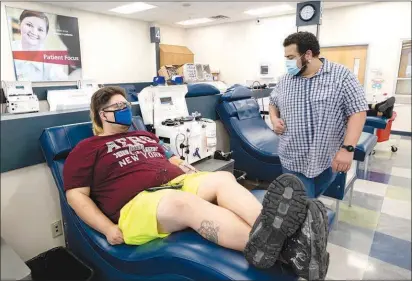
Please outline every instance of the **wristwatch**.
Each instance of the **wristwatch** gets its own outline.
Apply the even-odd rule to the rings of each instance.
[[[354,146],[350,145],[342,145],[341,148],[343,148],[347,150],[349,152],[354,152],[355,150]]]

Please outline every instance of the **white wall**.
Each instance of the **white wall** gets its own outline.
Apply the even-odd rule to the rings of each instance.
[[[93,79],[98,82],[105,83],[151,81],[156,72],[155,58],[155,46],[150,41],[149,24],[141,21],[93,13],[60,7],[46,4],[22,2],[1,2],[1,80],[15,80],[6,14],[5,5],[13,7],[36,10],[74,17],[78,17],[83,74],[83,79]],[[163,26],[161,30],[162,42],[166,44],[184,44],[185,29]]]
[[[0,174],[1,175],[1,235],[5,240],[17,253],[22,259],[27,260],[51,248],[64,245],[64,240],[63,236],[52,238],[51,224],[56,221],[61,219],[61,214],[57,189],[50,171],[46,164],[41,164]]]
[[[183,28],[179,28],[168,26],[169,25],[155,24],[160,28],[161,42],[159,43],[163,44],[176,45],[185,46],[186,44],[186,30]]]
[[[220,78],[228,84],[239,83],[244,83],[248,80],[254,80],[258,78],[259,68],[259,63],[267,61],[271,63],[276,76],[281,75],[284,70],[283,48],[282,43],[285,37],[296,30],[295,25],[295,17],[291,16],[284,16],[274,18],[262,19],[260,26],[253,21],[240,22],[187,30],[187,45],[195,55],[195,61],[201,63],[209,63],[212,69],[220,69]]]
[[[195,62],[209,63],[211,67],[220,69],[222,79],[229,84],[238,83],[244,83],[248,80],[253,80],[257,78],[259,64],[262,60],[272,62],[275,76],[285,73],[282,42],[287,35],[296,31],[295,20],[295,15],[290,15],[260,20],[262,24],[258,25],[253,21],[226,24],[208,27],[191,29],[187,30],[187,46],[195,53]],[[383,90],[389,93],[394,91],[395,79],[398,69],[398,63],[400,56],[400,39],[411,37],[411,2],[384,2],[333,9],[324,11],[322,24],[320,30],[320,46],[347,45],[365,43],[369,44],[367,69],[366,76],[368,82],[371,76],[370,70],[377,68],[382,70],[385,80]]]

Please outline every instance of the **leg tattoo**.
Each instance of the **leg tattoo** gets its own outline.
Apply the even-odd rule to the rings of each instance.
[[[205,220],[201,222],[201,227],[196,231],[200,234],[206,239],[212,242],[217,243],[218,243],[218,238],[219,226],[215,226],[213,222],[214,221],[209,221]]]

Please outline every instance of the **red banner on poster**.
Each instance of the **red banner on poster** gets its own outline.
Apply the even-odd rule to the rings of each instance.
[[[48,63],[64,65],[76,66],[80,66],[80,61],[78,57],[69,56],[68,51],[13,51],[13,55],[14,59],[28,61]]]

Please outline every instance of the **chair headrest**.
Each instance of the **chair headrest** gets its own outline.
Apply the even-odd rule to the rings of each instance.
[[[239,120],[244,120],[253,118],[257,118],[261,119],[261,117],[258,103],[255,99],[249,98],[250,99],[237,100],[233,102],[232,103],[236,109],[237,114]]]
[[[82,123],[66,125],[48,128],[44,130],[40,138],[41,146],[44,154],[49,165],[56,160],[65,159],[73,148],[81,141],[85,139],[93,136],[92,127],[91,121],[90,122]]]
[[[134,116],[132,119],[132,124],[131,129],[133,130],[142,131],[146,131],[147,129],[145,125],[141,116]]]
[[[203,83],[199,83],[195,84],[189,84],[187,85],[188,91],[186,95],[186,97],[193,97],[204,96],[215,95],[220,94],[220,90],[214,86],[209,84]]]
[[[86,122],[84,123],[80,123],[47,128],[43,132],[40,138],[41,146],[46,159],[49,166],[54,161],[65,159],[76,145],[81,141],[85,139],[93,136],[92,126],[91,122]],[[140,116],[134,116],[133,119],[133,130],[147,130]]]
[[[121,87],[125,90],[127,98],[127,100],[131,102],[136,101],[138,101],[137,93],[136,88],[134,85],[130,85],[131,84],[127,85],[123,85],[119,86]]]
[[[244,86],[236,84],[229,88],[228,89],[222,96],[220,101],[233,101],[245,99],[248,99],[252,97],[252,93],[251,90]]]

